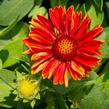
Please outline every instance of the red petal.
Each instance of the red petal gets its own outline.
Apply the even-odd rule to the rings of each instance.
[[[31,39],[32,38],[27,38],[23,40],[24,44],[30,49],[31,49],[32,52],[36,53],[42,51],[50,51],[52,49],[49,47],[45,46],[41,44],[37,44],[39,43],[37,42],[36,41]]]
[[[65,63],[60,63],[56,70],[54,71],[53,76],[53,83],[56,84],[63,84],[64,83],[64,79],[65,67]]]
[[[64,83],[65,87],[68,87],[68,75],[69,73],[67,68],[66,68],[64,76]]]
[[[31,34],[35,34],[37,37],[37,35],[41,37],[46,40],[53,42],[54,40],[52,37],[52,36],[49,32],[44,30],[41,28],[33,28],[30,33]]]
[[[70,34],[73,38],[75,34],[77,31],[78,33],[78,28],[80,24],[82,16],[82,12],[79,13],[77,12],[73,14],[73,19],[72,19],[74,24],[73,25],[73,29],[72,29]]]
[[[91,40],[93,41],[90,41],[81,45],[79,45],[80,47],[78,49],[79,52],[83,52],[91,55],[97,54],[95,55],[101,55],[101,52],[100,54],[99,49],[103,43],[103,42],[95,40]]]
[[[83,77],[85,76],[85,69],[83,68],[84,67],[78,64],[73,61],[71,61],[71,68],[76,72]]]
[[[65,22],[66,26],[66,34],[70,34],[72,29],[74,25],[73,18],[74,11],[74,7],[72,6],[69,8],[68,9],[66,13],[66,24]]]
[[[46,52],[38,52],[40,53],[36,53],[32,55],[31,60],[32,61],[37,61],[46,57],[53,56]]]
[[[81,45],[79,42],[79,48],[89,47],[93,47],[97,48],[95,47],[99,48],[103,43],[103,41],[95,40],[91,40]]]
[[[87,14],[86,15],[82,21],[77,31],[77,33],[75,33],[75,38],[79,40],[81,40],[81,38],[83,38],[86,33],[86,32],[89,27],[91,23],[91,18],[90,20]]]
[[[38,16],[40,15],[36,16],[39,18],[37,19],[32,19],[31,24],[32,26],[33,24],[33,28],[38,28],[39,27],[46,31],[49,31],[47,32],[51,33],[52,38],[56,38],[52,35],[54,35],[54,30],[53,26],[50,21],[42,16]]]
[[[58,64],[56,59],[52,58],[44,69],[42,73],[43,78],[50,78],[52,75]],[[51,69],[52,69],[52,70],[51,71]]]
[[[91,40],[97,37],[103,32],[103,28],[100,26],[96,26],[96,27],[92,29],[92,30],[88,32],[84,35],[83,39],[81,39],[80,44],[86,43]]]
[[[81,53],[77,53],[77,54],[74,59],[76,61],[81,64],[85,66],[91,67],[95,67],[98,63],[98,62],[101,60],[96,57],[85,54]]]
[[[73,80],[81,80],[82,76],[77,72],[72,69],[69,63],[69,68],[68,69]]]
[[[49,61],[44,61],[46,62],[41,63],[37,66],[33,68],[32,69],[32,74],[36,74],[43,70],[45,68]],[[37,63],[36,62],[36,64],[37,64]]]
[[[52,10],[51,8],[49,11],[50,18],[55,27],[56,27],[61,34],[63,34],[65,31],[65,23],[64,25],[65,18],[65,14],[64,9],[61,5],[60,7],[56,7]]]

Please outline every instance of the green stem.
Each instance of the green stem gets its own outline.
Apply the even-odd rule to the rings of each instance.
[[[59,105],[59,109],[69,109],[67,105],[64,100],[63,96],[58,93],[55,93],[57,101]]]

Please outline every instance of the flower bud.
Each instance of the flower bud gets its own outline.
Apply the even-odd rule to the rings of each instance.
[[[29,76],[30,75],[25,75],[27,76],[23,76],[18,82],[18,93],[21,98],[24,98],[28,100],[32,100],[34,98],[36,98],[34,97],[38,94],[40,87],[39,89],[40,80],[31,79]]]

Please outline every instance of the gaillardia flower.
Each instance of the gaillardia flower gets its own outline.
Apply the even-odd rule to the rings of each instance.
[[[31,99],[35,98],[38,93],[40,88],[39,87],[40,83],[39,85],[40,81],[40,80],[31,79],[28,75],[24,76],[18,81],[18,93],[21,98],[24,98],[28,100],[33,100]]]
[[[100,57],[98,57],[102,54],[100,53],[99,49],[103,43],[102,41],[99,41],[95,39],[97,37],[102,33],[103,29],[100,25],[95,27],[91,30],[89,30],[90,24],[91,24],[91,20],[88,16],[88,14],[87,13],[83,19],[82,18],[82,12],[75,12],[73,6],[69,7],[66,11],[65,7],[59,6],[58,8],[58,6],[53,9],[50,9],[49,12],[50,20],[47,19],[42,16],[37,16],[37,19],[33,18],[31,22],[31,28],[29,34],[27,38],[23,40],[24,43],[27,47],[29,49],[25,51],[24,54],[32,54],[31,61],[35,61],[35,62],[32,66],[32,74],[36,74],[42,70],[42,74],[43,78],[47,78],[49,79],[52,75],[53,77],[53,82],[55,85],[58,84],[65,84],[66,88],[68,85],[68,75],[70,74],[73,80],[81,80],[82,77],[86,77],[88,76],[88,72],[92,70],[96,65],[97,67],[99,60],[100,62]]]

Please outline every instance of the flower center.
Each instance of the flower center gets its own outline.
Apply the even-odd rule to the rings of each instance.
[[[62,61],[68,61],[72,60],[74,55],[75,55],[77,47],[77,44],[75,40],[70,37],[66,36],[58,38],[53,44],[52,49],[52,50],[54,57]]]

